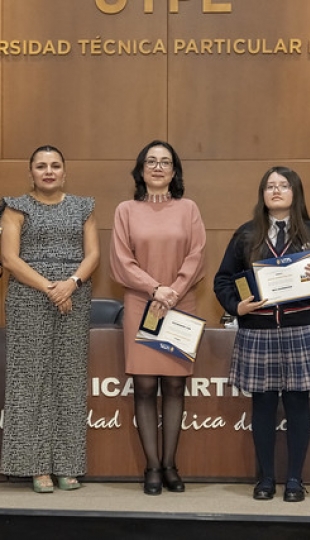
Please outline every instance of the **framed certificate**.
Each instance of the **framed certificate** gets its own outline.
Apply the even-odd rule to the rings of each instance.
[[[310,281],[305,272],[305,267],[310,261],[310,251],[304,251],[304,252],[287,255],[277,258],[273,258],[260,261],[253,263],[253,268],[256,282],[260,298],[267,300],[263,307],[286,302],[292,302],[310,297]]]
[[[151,301],[149,301],[146,306],[139,328],[136,338],[137,342],[162,352],[172,354],[182,359],[189,361],[194,362],[196,358],[198,346],[200,342],[205,325],[205,320],[179,310],[173,309],[169,310],[164,318],[158,319],[150,311]]]

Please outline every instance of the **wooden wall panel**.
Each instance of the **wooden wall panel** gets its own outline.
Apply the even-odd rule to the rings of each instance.
[[[3,116],[2,111],[2,97],[1,86],[3,78],[2,74],[3,72],[3,66],[1,60],[0,61],[0,159],[2,155],[2,135],[1,137],[2,131]],[[1,23],[2,20],[3,22],[3,14],[4,8],[3,3],[4,5],[4,0],[0,0],[0,37],[0,41],[3,37],[3,26]],[[0,183],[1,181],[1,175],[0,177]],[[0,294],[0,298],[1,300],[1,296]],[[0,192],[1,194],[1,189]]]
[[[242,223],[250,219],[257,200],[259,183],[266,171],[274,165],[282,165],[292,168],[297,171],[303,181],[306,198],[308,202],[310,212],[310,161],[289,161],[282,159],[273,161],[237,161],[223,160],[218,161],[206,160],[192,161],[184,160],[185,195],[193,199],[199,206],[206,229],[235,229]]]
[[[253,207],[256,201],[258,184],[263,174],[274,163],[270,162],[198,161],[188,161],[184,160],[184,171],[186,195],[196,201],[200,209],[206,228],[207,236],[206,259],[206,277],[198,288],[198,307],[199,315],[206,318],[208,327],[218,326],[223,310],[219,305],[213,293],[213,279],[221,260],[228,242],[236,228],[251,217]],[[81,195],[91,195],[96,197],[96,215],[100,233],[101,249],[101,264],[94,276],[94,296],[101,297],[122,298],[123,290],[109,278],[109,245],[115,207],[120,202],[132,196],[134,185],[130,172],[133,166],[134,161],[67,161],[67,191]],[[4,160],[0,162],[1,195],[17,196],[27,191],[29,185],[27,161],[13,162]],[[306,161],[294,162],[281,161],[281,163],[296,169],[304,180],[305,192],[310,207],[310,163]],[[0,294],[2,308],[0,312],[0,325],[4,325],[3,306],[6,280],[1,279]]]
[[[292,2],[280,0],[247,0],[234,0],[231,15],[219,16],[202,16],[199,9],[193,9],[193,2],[182,2],[182,17],[170,17],[169,22],[169,38],[172,49],[175,40],[181,38],[188,44],[193,37],[198,47],[198,52],[193,49],[170,56],[168,78],[169,101],[168,105],[169,137],[178,147],[183,158],[198,159],[235,159],[244,160],[296,158],[308,158],[310,129],[309,121],[305,121],[310,85],[310,72],[308,68],[308,31],[307,24],[310,14],[310,4],[305,0],[300,0],[297,5]],[[212,54],[200,54],[200,40],[205,39],[215,40],[216,38],[234,41],[238,39],[255,39],[265,40],[265,50],[272,51],[281,37],[287,45],[289,37],[302,40],[302,54],[246,54],[225,53],[225,44],[222,44],[222,52],[218,55],[213,44]]]
[[[125,41],[147,39],[154,42],[162,31],[166,36],[167,16],[164,4],[158,8],[152,17],[144,16],[140,4],[130,2],[125,11],[116,16],[105,16],[96,8],[94,0],[87,2],[83,0],[55,0],[48,4],[41,0],[28,0],[27,7],[22,8],[19,0],[11,0],[5,5],[4,20],[5,36],[7,40],[14,39],[21,35],[25,40],[34,39],[44,43],[48,39],[65,39],[72,44],[71,54],[62,56],[17,56],[3,59],[3,158],[25,158],[38,146],[47,141],[61,147],[66,155],[72,159],[130,159],[149,138],[167,137],[167,94],[166,89],[167,55],[127,55],[81,54],[81,46],[76,43],[79,39],[106,40],[117,36]]]
[[[48,142],[61,148],[67,158],[67,191],[82,195],[94,195],[102,250],[101,266],[94,275],[94,295],[122,298],[122,289],[110,280],[108,265],[109,242],[115,207],[119,202],[132,196],[134,185],[130,172],[140,148],[155,137],[167,138],[176,148],[183,161],[186,195],[197,201],[207,230],[207,277],[198,287],[199,315],[206,317],[208,326],[218,326],[222,311],[213,294],[213,279],[228,241],[237,226],[251,217],[259,181],[265,171],[274,164],[284,164],[296,169],[304,181],[306,196],[310,201],[309,121],[306,113],[310,82],[308,43],[308,25],[310,6],[308,0],[299,0],[298,7],[289,0],[246,0],[232,0],[232,14],[202,14],[202,2],[191,0],[179,3],[179,14],[169,14],[169,2],[154,2],[154,14],[143,14],[144,0],[131,1],[119,15],[104,15],[95,7],[95,0],[55,0],[51,4],[41,0],[28,0],[26,7],[18,0],[0,1],[1,17],[0,38],[7,40],[68,40],[72,45],[71,54],[64,56],[6,56],[0,53],[0,195],[20,195],[29,189],[27,160],[34,147]],[[217,39],[266,39],[267,48],[280,39],[299,38],[302,42],[302,54],[225,54],[209,54],[174,52],[175,40]],[[81,55],[77,39],[98,39],[163,41],[167,46],[167,54]],[[0,325],[4,324],[3,307],[6,283],[4,278],[0,285]]]
[[[305,194],[310,210],[310,162],[305,160],[295,161],[282,160],[278,161],[241,161],[183,160],[185,191],[185,196],[193,199],[199,207],[206,228],[211,230],[234,229],[243,222],[251,218],[253,208],[256,202],[259,183],[264,173],[272,166],[276,164],[287,166],[296,170],[303,180]],[[134,181],[130,173],[134,165],[134,160],[104,161],[99,160],[89,161],[73,161],[67,160],[67,170],[66,191],[84,196],[94,196],[96,200],[96,212],[99,229],[111,229],[113,222],[114,210],[120,202],[133,196],[134,190]],[[28,191],[30,187],[28,164],[27,160],[14,161],[0,160],[0,196],[16,196]],[[136,154],[141,149],[137,147]]]

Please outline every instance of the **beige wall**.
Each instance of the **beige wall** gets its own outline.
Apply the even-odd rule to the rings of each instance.
[[[94,277],[94,296],[122,297],[122,289],[112,283],[108,274],[108,247],[115,205],[132,196],[133,186],[130,172],[139,149],[154,138],[164,138],[174,145],[184,163],[186,195],[196,201],[201,211],[207,231],[207,278],[199,287],[199,313],[207,318],[208,326],[217,326],[222,312],[212,292],[213,277],[233,230],[241,223],[250,218],[258,183],[265,170],[274,164],[289,165],[301,174],[309,201],[310,183],[308,98],[310,89],[309,36],[310,0],[234,0],[230,2],[187,0],[172,1],[154,0],[121,2],[126,6],[118,14],[107,14],[99,10],[94,0],[26,0],[0,0],[1,15],[0,40],[0,195],[20,195],[28,189],[27,159],[34,148],[47,142],[60,147],[67,158],[68,190],[77,194],[94,195],[102,248],[102,262]],[[131,52],[110,54],[115,44],[107,40],[130,42]],[[7,278],[0,280],[0,325],[4,324],[3,305]],[[71,47],[69,54],[54,54],[48,51],[57,46],[60,39],[62,48]],[[230,13],[210,13],[206,11],[220,5],[232,7]],[[97,4],[103,8],[121,6],[120,0],[107,0]],[[17,41],[22,43],[21,53],[16,55]],[[34,54],[36,46],[42,48],[41,54]],[[83,47],[81,40],[93,40]],[[134,51],[138,43],[142,51]],[[252,40],[249,51],[247,40]],[[29,46],[35,47],[29,55]]]

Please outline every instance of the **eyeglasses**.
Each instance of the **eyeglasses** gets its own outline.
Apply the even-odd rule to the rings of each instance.
[[[155,169],[158,165],[161,169],[165,170],[169,170],[172,169],[173,162],[168,160],[158,161],[154,160],[156,159],[148,159],[144,161],[144,162],[149,169]]]
[[[265,191],[269,193],[273,193],[276,189],[277,190],[282,193],[288,192],[288,191],[292,189],[291,185],[289,184],[280,184],[278,185],[270,184],[265,187]]]

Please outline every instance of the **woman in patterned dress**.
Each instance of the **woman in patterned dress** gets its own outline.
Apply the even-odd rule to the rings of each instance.
[[[204,272],[205,229],[197,206],[192,200],[182,198],[184,189],[181,162],[173,148],[167,142],[153,141],[140,152],[133,172],[136,188],[134,199],[122,203],[116,208],[111,247],[111,268],[114,279],[125,287],[124,306],[124,328],[126,373],[133,375],[135,411],[139,434],[146,460],[144,492],[149,495],[161,494],[163,481],[171,492],[184,492],[184,485],[176,469],[175,459],[183,412],[185,380],[187,376],[193,374],[193,364],[134,342],[147,301],[152,299],[152,310],[156,318],[162,318],[169,309],[174,307],[195,315],[195,285],[202,279]],[[157,397],[159,382],[162,396],[161,422],[162,426],[162,453],[158,448],[158,424]]]
[[[98,235],[94,215],[94,200],[89,197],[78,197],[64,193],[65,171],[65,161],[61,152],[55,147],[43,146],[34,151],[30,159],[30,176],[33,184],[30,193],[19,197],[5,197],[2,206],[2,261],[10,276],[6,300],[6,344],[7,356],[4,424],[1,469],[2,473],[9,476],[32,476],[34,490],[40,493],[53,492],[52,474],[57,477],[59,488],[69,490],[81,487],[76,477],[84,474],[86,469],[86,386],[91,286],[90,278],[99,261],[99,248]]]
[[[310,247],[310,223],[301,181],[297,173],[285,167],[274,167],[265,173],[259,187],[258,202],[255,208],[253,220],[245,224],[238,229],[229,244],[215,279],[214,289],[218,299],[226,311],[238,318],[238,329],[233,352],[230,376],[230,382],[242,390],[252,393],[252,421],[253,437],[260,470],[260,478],[254,489],[253,497],[258,500],[271,500],[275,493],[275,481],[274,458],[278,401],[281,392],[287,423],[287,440],[288,454],[287,479],[283,499],[288,502],[297,502],[304,499],[304,489],[302,483],[302,470],[308,446],[310,425],[309,402],[310,378],[310,303],[309,299],[267,307],[264,300],[256,302],[253,295],[241,301],[236,288],[234,275],[249,268],[254,261],[300,252]],[[277,245],[278,233],[282,227],[284,232],[282,246]],[[310,278],[310,266],[305,264],[305,273]]]

